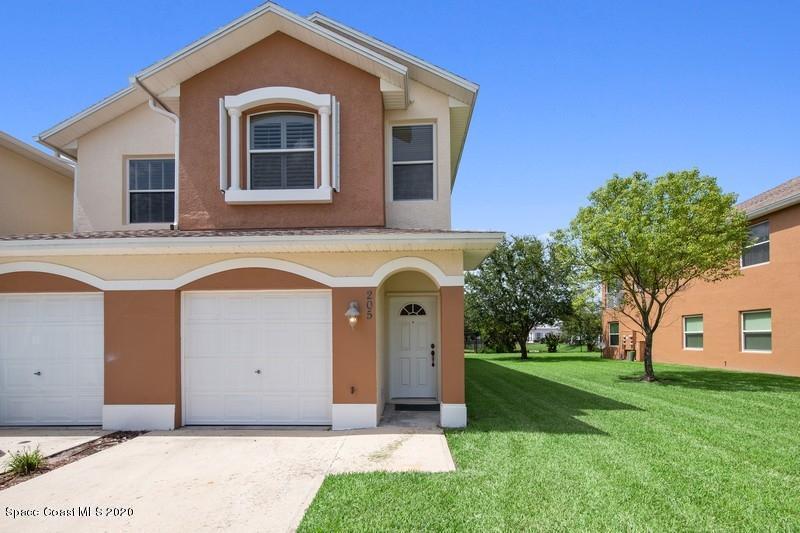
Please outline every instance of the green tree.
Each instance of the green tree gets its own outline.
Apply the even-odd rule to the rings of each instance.
[[[735,207],[736,195],[722,192],[714,177],[701,175],[696,169],[668,173],[652,180],[639,171],[628,177],[615,176],[589,196],[589,205],[581,208],[571,224],[569,234],[576,263],[587,269],[590,274],[606,285],[619,284],[623,295],[618,310],[633,321],[642,331],[645,343],[643,380],[655,381],[652,363],[653,338],[673,297],[695,281],[716,282],[739,274],[739,259],[743,246],[749,241],[746,216]]]
[[[570,277],[570,265],[553,246],[546,245],[535,237],[523,236],[503,240],[474,273],[467,273],[465,278],[466,312],[471,327],[477,327],[488,344],[499,350],[510,351],[515,343],[519,345],[522,359],[527,359],[527,337],[532,328],[555,321],[569,311],[570,289],[567,281]]]
[[[586,346],[587,351],[594,351],[597,346],[597,341],[602,331],[601,316],[601,304],[595,287],[577,289],[571,303],[572,309],[570,315],[564,318],[562,328],[562,337],[571,338]]]

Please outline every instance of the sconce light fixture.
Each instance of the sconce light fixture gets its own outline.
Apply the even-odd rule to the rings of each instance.
[[[351,328],[355,328],[358,321],[358,317],[360,316],[358,301],[354,300],[349,303],[349,306],[345,314]]]

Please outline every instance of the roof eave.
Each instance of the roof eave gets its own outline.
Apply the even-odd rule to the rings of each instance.
[[[376,236],[372,235],[344,235],[333,238],[329,235],[295,236],[221,236],[199,237],[139,237],[72,239],[55,240],[50,239],[11,240],[0,241],[0,257],[27,256],[122,255],[159,255],[182,254],[291,252],[346,252],[452,250],[468,251],[485,256],[502,240],[504,233],[495,232],[467,233],[454,232],[445,234],[434,233],[421,235],[416,233]]]
[[[800,204],[800,193],[796,193],[786,197],[757,208],[749,210],[745,209],[745,213],[749,221],[750,220],[754,220],[792,206]]]

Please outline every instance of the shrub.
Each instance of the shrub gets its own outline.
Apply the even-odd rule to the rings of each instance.
[[[38,447],[33,450],[26,448],[18,452],[11,452],[8,466],[11,471],[18,475],[27,475],[39,469],[44,464],[44,459]]]
[[[559,335],[552,333],[548,333],[544,338],[544,342],[547,346],[548,353],[556,353],[561,339]]]

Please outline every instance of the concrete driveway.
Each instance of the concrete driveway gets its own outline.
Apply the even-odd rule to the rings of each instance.
[[[110,432],[95,428],[52,428],[0,427],[0,472],[5,471],[7,463],[10,458],[10,453],[22,451],[27,448],[32,450],[38,448],[43,456],[47,457],[96,439]]]
[[[173,432],[149,433],[0,492],[0,531],[98,531],[208,531],[226,529],[237,531],[289,531],[295,529],[326,475],[330,473],[374,471],[378,470],[439,472],[453,470],[454,466],[446,441],[440,430],[432,428],[382,427],[375,430],[340,432],[313,430],[182,429]],[[118,513],[124,516],[58,517],[42,516],[45,507],[65,513],[75,512],[87,505],[93,514]],[[8,510],[39,510],[39,516],[10,518]]]

